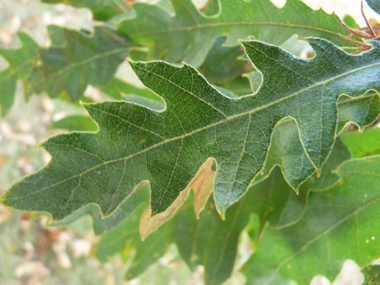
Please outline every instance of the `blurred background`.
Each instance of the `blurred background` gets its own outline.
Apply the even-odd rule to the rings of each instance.
[[[202,284],[202,268],[193,274],[180,259],[174,246],[164,258],[137,279],[129,282],[123,282],[124,267],[120,259],[116,258],[104,265],[91,256],[91,246],[97,239],[92,230],[90,217],[83,218],[71,225],[63,228],[46,228],[46,218],[35,219],[28,214],[0,206],[0,284],[90,284],[158,284],[156,280],[166,280],[163,284]],[[50,128],[52,122],[72,113],[85,113],[81,108],[58,100],[52,100],[46,96],[33,96],[27,105],[24,101],[20,83],[15,104],[8,116],[0,122],[0,193],[6,191],[13,182],[23,176],[31,173],[45,165],[50,161],[49,155],[42,149],[34,146],[60,131]],[[63,4],[55,5],[45,5],[36,0],[0,0],[0,47],[17,48],[19,44],[16,32],[20,30],[28,33],[42,46],[49,46],[49,40],[46,25],[53,24],[78,30],[83,29],[92,30],[92,16],[89,10],[72,8]],[[365,25],[360,8],[361,0],[302,0],[313,9],[323,8],[328,13],[336,12],[341,18],[346,14],[351,15],[361,27]],[[348,261],[333,285],[359,285],[363,280],[358,267],[353,261]],[[226,284],[243,284],[244,278],[237,272]],[[100,101],[101,95],[94,89],[90,87],[86,91],[86,95]],[[332,284],[320,275],[312,281],[312,285]],[[380,19],[369,7],[365,5],[365,12],[368,18]],[[247,255],[243,244],[239,250],[242,261]],[[0,57],[0,70],[7,68],[7,62]],[[285,4],[285,0],[272,0],[274,4],[281,7]],[[195,4],[200,7],[208,0],[196,0]],[[124,66],[120,69],[128,71],[128,67]],[[156,1],[138,1],[142,2],[158,2]]]

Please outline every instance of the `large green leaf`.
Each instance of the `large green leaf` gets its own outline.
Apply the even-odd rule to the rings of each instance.
[[[350,154],[347,148],[338,139],[331,154],[318,179],[315,175],[309,178],[300,188],[299,195],[296,194],[288,184],[290,180],[284,179],[283,174],[289,176],[288,172],[281,173],[278,168],[271,170],[277,164],[284,168],[288,168],[287,162],[297,163],[297,154],[301,157],[304,151],[300,143],[295,142],[289,143],[292,139],[298,140],[298,131],[296,125],[293,121],[288,121],[276,127],[272,139],[267,161],[263,170],[255,181],[255,186],[250,188],[250,208],[253,208],[254,213],[258,214],[263,222],[261,226],[265,226],[266,221],[270,222],[273,227],[283,227],[294,223],[300,219],[303,213],[309,192],[313,190],[320,190],[328,188],[337,182],[338,176],[331,172],[341,163],[350,158]],[[125,213],[125,208],[130,209],[130,205],[134,203],[134,199],[130,198],[123,202],[119,208],[111,215],[101,220],[102,227],[99,226],[98,218],[102,216],[100,209],[96,206],[86,207],[79,209],[67,218],[52,225],[65,225],[85,215],[91,215],[94,219],[94,230],[96,234],[101,234],[105,230],[109,230],[115,227],[129,217]],[[291,147],[292,143],[300,148],[296,153],[290,154],[295,147]],[[282,162],[276,161],[276,158],[284,157]],[[270,211],[268,212],[264,205],[269,205]],[[280,149],[285,150],[279,154],[276,151]],[[259,182],[264,178],[268,178],[261,183]],[[148,199],[140,201],[145,203]]]
[[[39,52],[40,48],[27,34],[21,32],[17,33],[22,45],[19,49],[12,49],[0,48],[0,54],[9,64],[8,68],[0,71],[0,116],[3,117],[9,112],[14,102],[17,80],[22,80],[23,84],[25,98],[28,100],[34,91],[33,84],[34,83],[30,78],[33,70],[35,69],[40,58]]]
[[[360,55],[350,55],[326,40],[309,39],[317,55],[312,59],[305,60],[295,57],[279,48],[257,41],[246,41],[244,45],[248,55],[263,75],[263,83],[259,91],[253,96],[247,96],[236,99],[227,98],[211,87],[203,77],[190,66],[176,67],[163,62],[132,62],[132,67],[144,84],[162,97],[166,103],[166,111],[158,112],[137,105],[120,102],[108,102],[85,105],[91,116],[99,125],[99,133],[75,133],[62,135],[51,138],[42,145],[54,156],[49,166],[15,184],[2,198],[5,205],[32,211],[46,211],[52,214],[53,219],[61,219],[88,203],[98,203],[104,215],[112,213],[125,198],[143,181],[149,180],[152,190],[151,206],[154,213],[162,212],[169,207],[179,194],[191,181],[201,165],[210,157],[215,157],[217,164],[214,195],[218,211],[224,216],[226,208],[238,200],[263,167],[275,125],[285,117],[292,117],[297,122],[301,141],[309,159],[318,172],[330,153],[335,140],[337,124],[337,102],[340,94],[348,94],[355,98],[370,89],[378,90],[379,56],[380,47],[376,43],[373,49]]]
[[[338,18],[335,14],[329,15],[321,10],[314,11],[299,0],[288,0],[282,9],[278,9],[268,0],[245,1],[241,0],[220,0],[220,13],[213,16],[205,16],[196,9],[191,0],[171,0],[175,11],[175,15],[159,6],[140,3],[133,4],[136,15],[135,19],[127,19],[119,23],[119,30],[131,37],[136,44],[149,47],[149,58],[164,59],[173,62],[185,61],[197,67],[202,63],[217,37],[222,35],[229,34],[225,45],[232,46],[237,45],[237,39],[252,36],[263,41],[275,44],[281,44],[293,35],[297,33],[300,37],[311,36],[326,38],[344,46],[348,45],[337,34],[347,35],[349,33],[337,22]]]
[[[83,94],[88,84],[101,88],[107,85],[112,79],[116,70],[123,59],[127,55],[130,44],[130,40],[108,29],[100,27],[96,27],[93,34],[90,36],[84,33],[67,29],[60,29],[55,27],[49,30],[59,35],[59,42],[65,46],[54,46],[40,51],[42,61],[42,65],[38,69],[38,73],[45,75],[34,83],[37,92],[41,92],[46,91],[50,97],[57,97],[63,94],[67,94],[73,100],[79,99]]]
[[[337,174],[341,177],[342,181],[328,191],[311,192],[306,211],[301,220],[293,226],[278,230],[267,228],[264,233],[258,247],[257,253],[253,255],[242,270],[248,279],[248,284],[277,284],[275,279],[293,279],[301,284],[308,284],[314,275],[321,274],[329,278],[334,278],[340,270],[345,259],[353,259],[361,266],[365,266],[378,256],[380,252],[380,245],[379,241],[380,230],[377,224],[377,218],[380,213],[379,197],[380,189],[380,182],[378,173],[380,173],[380,156],[376,156],[344,162],[337,170]]]

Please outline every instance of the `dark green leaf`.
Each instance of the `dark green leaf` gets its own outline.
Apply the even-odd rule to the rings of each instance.
[[[191,181],[201,165],[210,157],[215,157],[217,164],[217,172],[215,180],[215,200],[219,212],[224,216],[226,208],[238,200],[263,167],[275,125],[285,117],[292,117],[297,121],[301,142],[313,166],[319,171],[330,153],[334,143],[337,125],[337,102],[340,94],[348,94],[355,98],[370,89],[378,89],[379,58],[380,48],[376,43],[372,50],[358,55],[350,55],[327,41],[319,39],[309,39],[316,53],[316,58],[306,60],[297,58],[276,47],[257,41],[244,42],[247,53],[263,75],[263,83],[257,94],[230,100],[214,89],[191,66],[176,67],[163,62],[132,63],[132,67],[144,84],[165,99],[166,107],[165,112],[158,112],[135,105],[121,102],[109,102],[85,105],[91,116],[99,124],[99,133],[77,133],[55,136],[42,145],[54,156],[49,166],[17,183],[3,196],[3,204],[26,210],[51,212],[53,219],[61,219],[88,203],[99,204],[104,215],[112,213],[120,204],[143,181],[149,180],[152,188],[152,209],[154,213],[160,213],[170,206],[179,194]]]

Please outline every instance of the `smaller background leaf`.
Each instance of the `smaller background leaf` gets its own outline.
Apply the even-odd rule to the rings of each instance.
[[[51,46],[50,48],[41,50],[42,66],[36,70],[35,74],[43,75],[42,79],[36,80],[35,84],[37,93],[45,91],[53,98],[61,95],[66,94],[74,101],[80,98],[89,84],[99,88],[106,86],[112,79],[118,67],[128,53],[128,50],[131,45],[129,39],[103,27],[96,27],[90,36],[84,33],[62,28],[58,33],[59,28],[55,27],[54,32],[56,36],[55,42],[63,43],[63,37],[66,45],[62,46]]]

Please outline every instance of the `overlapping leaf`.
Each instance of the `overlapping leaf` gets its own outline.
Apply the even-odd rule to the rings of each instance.
[[[135,105],[121,102],[109,102],[85,105],[87,109],[100,128],[98,133],[75,133],[53,137],[42,145],[54,156],[49,166],[17,183],[3,197],[3,204],[27,210],[46,211],[52,214],[54,219],[61,219],[88,203],[99,204],[104,215],[112,213],[133,191],[142,181],[150,181],[152,192],[151,202],[153,213],[163,212],[190,182],[202,164],[210,157],[215,157],[217,164],[217,172],[215,180],[215,199],[218,210],[223,216],[227,207],[237,201],[263,167],[275,125],[285,117],[292,117],[298,124],[301,142],[313,166],[319,171],[330,152],[334,143],[337,126],[337,102],[340,94],[347,94],[355,98],[370,89],[378,90],[379,47],[376,43],[373,49],[360,55],[350,55],[326,40],[310,39],[317,56],[309,60],[299,59],[276,47],[257,41],[244,42],[247,54],[263,75],[263,83],[257,94],[236,99],[227,98],[214,89],[191,66],[176,67],[162,62],[132,63],[134,69],[144,84],[165,99],[166,111],[158,112]]]
[[[348,33],[337,21],[337,15],[329,15],[321,10],[314,11],[299,0],[288,0],[282,9],[278,9],[268,0],[245,1],[241,0],[220,0],[220,13],[213,16],[204,16],[200,11],[196,9],[191,0],[172,0],[175,15],[159,6],[137,3],[133,5],[136,15],[135,19],[126,19],[119,24],[119,30],[131,37],[136,44],[149,47],[149,58],[164,59],[170,62],[177,62],[184,61],[197,67],[202,63],[217,37],[223,35],[228,34],[226,45],[237,45],[237,39],[244,39],[250,36],[274,44],[281,44],[296,33],[301,37],[312,36],[325,38],[343,46],[348,45],[337,34],[347,35]]]
[[[281,284],[278,280],[293,279],[301,284],[308,284],[314,275],[321,274],[329,278],[334,278],[341,268],[344,260],[353,259],[361,266],[365,266],[378,256],[380,249],[378,238],[380,231],[377,225],[377,218],[379,214],[380,188],[379,190],[380,156],[376,156],[346,162],[336,171],[343,181],[330,190],[321,192],[313,192],[310,196],[306,211],[301,220],[293,226],[280,230],[274,230],[268,227],[265,231],[256,254],[253,255],[245,266],[243,270],[248,279],[248,284]]]
[[[338,140],[335,144],[334,148],[319,178],[312,176],[302,185],[299,191],[300,195],[296,195],[288,184],[297,170],[301,170],[299,159],[305,164],[305,169],[309,169],[306,163],[308,160],[302,161],[304,153],[301,143],[298,140],[298,131],[296,125],[293,121],[287,121],[276,127],[273,135],[272,140],[264,170],[260,174],[254,181],[255,187],[250,188],[250,197],[253,197],[249,203],[254,212],[259,215],[264,227],[267,220],[273,227],[283,227],[298,221],[303,214],[309,192],[313,190],[328,188],[337,182],[338,176],[330,172],[341,163],[350,158],[350,154],[346,147]],[[99,229],[109,230],[115,227],[128,218],[128,215],[124,215],[125,208],[130,208],[136,199],[129,198],[121,204],[121,205],[113,214],[102,220],[102,228],[98,224],[98,218],[101,217],[101,213],[97,206],[85,207],[80,209],[67,218],[54,224],[55,225],[66,225],[84,215],[91,215],[94,219],[94,230],[96,234],[104,233]],[[279,169],[271,170],[278,164],[282,169],[290,169],[290,173],[288,172],[281,173]],[[263,205],[268,205],[271,210],[268,212]],[[147,203],[148,199],[144,199],[140,203]],[[315,171],[309,163],[311,170],[310,174]],[[292,162],[295,166],[292,169]]]

